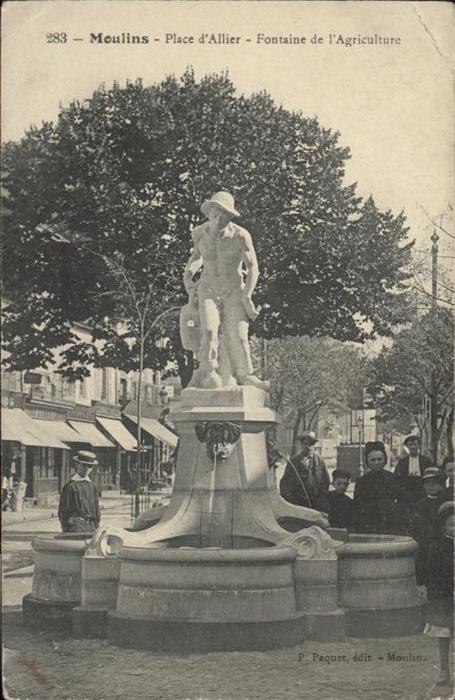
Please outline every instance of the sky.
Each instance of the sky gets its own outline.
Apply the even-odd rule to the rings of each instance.
[[[453,78],[454,50],[452,46],[455,12],[450,2],[306,2],[264,2],[245,0],[206,1],[90,0],[45,2],[28,0],[24,2],[8,1],[3,4],[2,51],[2,140],[18,140],[30,125],[56,119],[60,104],[66,105],[74,99],[86,100],[100,83],[123,82],[141,77],[146,85],[162,80],[167,74],[181,75],[187,66],[193,66],[197,76],[228,70],[239,94],[266,90],[284,108],[301,111],[307,116],[317,116],[323,126],[340,132],[340,143],[350,147],[352,156],[346,168],[346,183],[357,182],[360,196],[374,195],[377,205],[396,214],[405,209],[411,236],[426,251],[432,228],[424,211],[435,218],[445,213],[453,200],[454,110]],[[149,43],[139,44],[90,43],[90,34],[110,35],[147,35]],[[203,34],[222,34],[241,38],[233,44],[202,44],[198,38]],[[285,44],[257,43],[260,33],[266,37],[305,37],[305,43]],[[377,43],[346,45],[346,37],[372,37]],[[441,232],[441,252],[449,254],[455,240]],[[166,33],[176,38],[193,37],[193,43],[166,41]],[[444,220],[445,227],[454,234],[449,214]],[[55,41],[53,35],[66,35],[66,41]]]

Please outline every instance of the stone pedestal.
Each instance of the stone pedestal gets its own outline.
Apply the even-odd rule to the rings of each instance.
[[[215,390],[187,389],[182,392],[181,410],[171,416],[179,435],[179,443],[175,482],[170,504],[160,522],[149,530],[138,534],[133,543],[148,544],[158,542],[167,546],[183,546],[235,548],[269,546],[282,539],[285,532],[277,523],[272,509],[264,430],[277,421],[274,411],[267,407],[267,393],[254,387],[237,387]]]

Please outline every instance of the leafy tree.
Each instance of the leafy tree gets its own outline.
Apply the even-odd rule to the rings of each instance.
[[[454,346],[453,336],[454,332],[453,314],[445,308],[438,308],[426,313],[396,335],[392,345],[384,348],[372,364],[374,376],[371,389],[381,410],[384,420],[402,419],[405,417],[418,424],[422,434],[429,433],[429,444],[433,459],[437,463],[439,443],[445,442],[447,451],[453,452],[452,436],[454,419],[453,402],[454,375],[452,362]]]
[[[145,299],[154,280],[149,304],[154,313],[185,301],[181,273],[190,250],[190,228],[201,221],[200,203],[218,189],[232,190],[243,215],[240,223],[252,232],[262,273],[254,300],[263,310],[252,331],[268,338],[290,335],[329,335],[342,340],[361,341],[378,333],[387,335],[395,323],[403,320],[406,309],[406,269],[412,244],[406,243],[405,216],[378,211],[372,197],[363,202],[356,194],[354,185],[343,185],[345,163],[350,151],[339,146],[337,133],[321,127],[317,120],[276,106],[266,93],[238,97],[228,75],[210,75],[197,82],[191,69],[179,79],[172,77],[145,88],[140,81],[99,89],[85,103],[74,102],[60,112],[57,122],[30,128],[19,143],[7,143],[4,148],[4,184],[9,196],[4,236],[5,286],[10,301],[4,326],[4,344],[9,353],[8,366],[17,369],[47,365],[51,349],[65,345],[61,371],[74,377],[85,374],[88,360],[98,364],[108,361],[127,368],[139,367],[140,357],[136,321],[127,318],[128,310],[111,286],[115,275],[109,265],[121,264],[134,287]],[[167,352],[155,352],[158,335],[169,336],[169,329],[157,326],[143,357],[148,367],[163,366],[170,356],[178,359],[180,368],[188,374],[191,364],[176,342],[167,344]],[[84,322],[93,329],[93,344],[83,345],[72,330],[73,322]],[[119,336],[119,319],[128,320],[129,339]]]
[[[359,385],[366,384],[367,361],[362,351],[355,345],[321,337],[286,337],[267,342],[267,371],[272,380],[271,402],[274,409],[281,414],[286,422],[293,425],[293,444],[295,444],[298,436],[303,430],[315,430],[319,418],[323,415],[331,415],[338,417],[346,412],[351,397]]]

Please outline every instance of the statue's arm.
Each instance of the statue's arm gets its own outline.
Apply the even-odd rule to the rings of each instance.
[[[258,263],[251,236],[247,231],[243,231],[243,242],[244,247],[243,256],[243,261],[246,267],[245,288],[245,296],[250,298],[257,284],[259,273]]]
[[[192,235],[194,246],[190,257],[186,265],[183,278],[183,282],[188,295],[190,293],[195,284],[193,281],[193,276],[199,269],[203,263],[203,257],[198,244],[199,237],[196,230],[193,230]]]

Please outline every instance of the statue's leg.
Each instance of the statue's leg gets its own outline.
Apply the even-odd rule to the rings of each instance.
[[[233,374],[239,385],[252,385],[265,390],[269,390],[269,382],[262,381],[255,376],[250,351],[248,333],[249,321],[241,299],[241,290],[235,290],[224,300],[222,324],[223,324],[223,335],[229,355]]]
[[[247,375],[253,373],[253,368],[249,345],[248,332],[249,322],[240,297],[240,293],[236,291],[232,292],[224,299],[223,314],[223,335],[230,360],[231,366],[234,375],[238,380],[238,375]]]
[[[232,373],[229,355],[226,345],[226,341],[222,333],[219,339],[219,373],[222,379],[223,386],[229,386],[236,385],[237,383]]]
[[[218,388],[222,386],[221,377],[217,371],[218,367],[219,342],[220,316],[218,307],[214,299],[199,294],[199,310],[201,329],[201,342],[199,354],[199,367],[202,377],[202,388]]]

